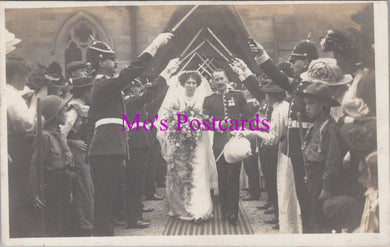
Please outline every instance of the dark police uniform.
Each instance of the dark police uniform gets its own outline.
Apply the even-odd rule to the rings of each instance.
[[[155,141],[152,131],[146,131],[143,126],[145,126],[148,130],[151,128],[150,121],[145,122],[146,119],[155,120],[155,116],[150,116],[144,106],[159,94],[166,85],[164,77],[158,76],[154,82],[153,80],[153,86],[147,89],[143,95],[134,97],[127,99],[125,103],[126,109],[126,115],[130,125],[138,114],[139,116],[139,132],[136,128],[136,122],[134,122],[132,128],[129,132],[128,142],[131,159],[127,161],[126,170],[127,179],[126,218],[128,225],[135,225],[137,221],[142,219],[142,210],[143,206],[141,200],[144,190],[146,179],[147,165],[152,153],[151,149]],[[153,127],[154,130],[157,127]]]
[[[218,179],[219,195],[220,193],[222,211],[223,215],[229,219],[232,223],[236,223],[238,216],[239,188],[239,179],[241,167],[241,162],[230,164],[226,162],[223,154],[217,162]],[[215,93],[205,98],[203,106],[203,113],[211,117],[215,117],[216,120],[228,119],[247,119],[250,115],[246,100],[241,92],[226,90],[223,94]],[[215,157],[217,158],[230,138],[230,131],[228,130],[222,133],[214,132],[214,136],[213,149]]]
[[[124,159],[128,159],[128,150],[127,135],[126,131],[121,131],[123,122],[122,115],[125,114],[125,109],[121,91],[124,87],[129,85],[144,69],[152,57],[149,53],[144,53],[134,62],[127,68],[121,71],[119,76],[115,78],[109,78],[104,75],[97,75],[95,83],[92,89],[92,101],[89,113],[89,120],[90,132],[93,132],[90,139],[89,154],[92,164],[93,177],[95,188],[95,202],[94,231],[96,236],[112,236],[114,228],[113,223],[113,202],[116,198],[119,179],[120,167]]]
[[[291,159],[293,167],[296,191],[302,214],[302,222],[304,226],[308,223],[308,207],[310,203],[308,196],[307,189],[304,182],[305,173],[300,141],[299,134],[299,127],[297,119],[297,113],[300,112],[302,117],[302,125],[304,133],[310,124],[305,113],[305,105],[301,96],[296,95],[296,93],[302,90],[304,86],[300,86],[300,78],[295,79],[294,83],[290,84],[287,76],[268,58],[264,63],[259,59],[258,64],[260,67],[267,75],[274,82],[287,91],[293,94],[289,114],[287,140],[288,146],[284,151]],[[299,42],[297,44],[294,48],[290,56],[290,62],[294,59],[307,59],[309,62],[319,57],[314,43],[307,39]]]

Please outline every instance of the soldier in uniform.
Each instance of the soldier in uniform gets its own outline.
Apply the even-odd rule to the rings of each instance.
[[[205,98],[203,106],[203,113],[220,121],[224,119],[229,121],[231,119],[248,119],[250,113],[244,97],[242,93],[232,90],[228,91],[227,86],[229,81],[225,71],[220,69],[218,69],[213,72],[212,77],[213,82],[217,90],[215,93]],[[218,185],[221,202],[221,207],[224,218],[228,220],[231,225],[237,225],[238,215],[239,189],[239,179],[241,167],[241,162],[230,164],[225,161],[223,154],[217,162],[218,180]],[[214,137],[213,150],[216,158],[219,156],[231,136],[229,129],[223,131],[219,129],[218,131],[214,132]],[[221,127],[224,128],[229,128],[228,124],[222,122]]]
[[[144,219],[142,215],[143,207],[141,200],[142,199],[143,189],[145,187],[147,166],[148,161],[152,152],[151,148],[153,144],[153,137],[150,129],[155,127],[151,126],[151,122],[146,122],[147,119],[155,120],[155,116],[149,116],[149,115],[145,107],[145,105],[161,93],[166,85],[166,80],[169,79],[172,74],[175,73],[180,64],[179,59],[173,59],[168,64],[161,74],[153,81],[151,87],[149,87],[143,92],[141,92],[141,85],[130,88],[130,97],[125,102],[127,119],[129,124],[133,123],[132,127],[129,131],[129,138],[128,142],[131,159],[127,161],[126,170],[127,197],[126,200],[126,219],[128,228],[144,228],[150,226],[150,221]],[[139,119],[139,129],[137,129],[136,122],[134,120],[137,116]]]
[[[302,155],[299,134],[298,113],[300,113],[302,117],[302,121],[303,131],[305,132],[310,125],[311,125],[305,111],[303,99],[297,92],[302,92],[305,86],[302,83],[299,75],[307,70],[311,61],[319,57],[315,44],[307,39],[299,42],[294,48],[290,56],[289,60],[292,65],[293,74],[295,78],[292,83],[289,82],[289,78],[283,73],[277,67],[272,61],[262,46],[255,41],[251,40],[249,41],[249,45],[252,51],[255,55],[256,62],[269,78],[291,94],[292,94],[288,123],[288,131],[287,135],[288,147],[283,152],[288,155],[291,159],[293,166],[296,190],[302,214],[303,229],[304,233],[309,220],[309,204],[307,191],[304,180],[305,175],[303,158]]]
[[[115,52],[104,42],[96,41],[89,46],[87,52],[87,59],[95,70],[95,83],[92,89],[92,99],[89,117],[90,135],[89,155],[92,165],[92,169],[95,191],[95,202],[94,233],[98,236],[113,236],[113,202],[116,197],[116,190],[118,186],[120,167],[124,160],[128,158],[127,138],[126,131],[121,131],[123,122],[122,115],[125,114],[125,109],[121,91],[133,81],[145,68],[157,52],[158,48],[167,43],[173,34],[166,33],[160,34],[130,66],[120,72],[119,76],[113,77],[116,71],[117,65]]]

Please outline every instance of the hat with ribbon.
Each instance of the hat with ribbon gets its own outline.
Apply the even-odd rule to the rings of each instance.
[[[337,60],[330,58],[321,58],[312,61],[309,66],[308,70],[300,75],[300,76],[303,81],[314,82],[320,82],[325,84],[329,86],[337,86],[346,84],[352,82],[353,78],[350,74],[344,74],[341,68],[337,64]]]
[[[320,82],[314,82],[310,84],[301,92],[297,93],[297,94],[305,96],[306,95],[310,95],[315,96],[319,98],[324,99],[328,101],[331,107],[334,106],[339,106],[340,104],[338,101],[333,98],[332,94],[333,94],[329,87],[325,84]]]

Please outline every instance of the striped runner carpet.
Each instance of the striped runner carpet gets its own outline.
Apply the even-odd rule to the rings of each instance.
[[[238,222],[237,226],[232,226],[226,221],[222,219],[222,215],[218,199],[214,198],[213,207],[213,211],[214,217],[207,221],[199,223],[195,223],[192,221],[186,221],[180,220],[174,217],[170,217],[166,226],[163,232],[163,235],[241,235],[254,234],[253,230],[249,222],[246,214],[242,207],[241,202],[239,203],[239,207]]]

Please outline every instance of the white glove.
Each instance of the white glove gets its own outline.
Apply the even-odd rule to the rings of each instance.
[[[256,41],[252,39],[251,38],[248,42],[250,50],[255,56],[255,60],[258,65],[262,64],[270,58],[266,51],[262,45]]]
[[[143,53],[148,53],[153,56],[157,53],[158,49],[164,45],[166,45],[173,36],[173,34],[171,33],[162,33],[158,35],[149,46],[145,49]]]
[[[238,58],[234,58],[234,59],[229,65],[233,71],[237,74],[240,80],[243,81],[251,75],[253,75],[253,73],[248,67],[246,63],[242,60]]]
[[[176,58],[169,61],[166,67],[160,74],[165,80],[168,80],[177,70],[180,66],[181,63],[180,58]]]

